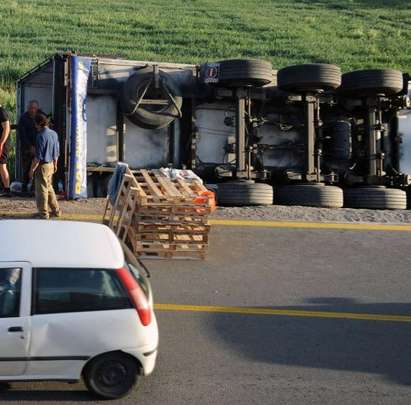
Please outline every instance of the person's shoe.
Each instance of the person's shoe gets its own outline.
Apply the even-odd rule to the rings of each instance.
[[[37,213],[33,215],[33,218],[36,219],[42,219],[47,220],[49,219],[49,215],[39,214],[41,213]]]
[[[62,216],[61,210],[57,210],[59,211],[52,211],[50,215],[51,217],[55,217],[57,218]]]
[[[5,189],[0,193],[0,197],[7,197],[5,198],[11,197],[11,193],[10,189]]]

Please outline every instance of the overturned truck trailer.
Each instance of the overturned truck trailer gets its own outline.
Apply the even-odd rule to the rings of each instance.
[[[107,180],[118,160],[126,162],[134,169],[168,167],[194,169],[206,182],[216,184],[219,203],[223,205],[254,205],[275,203],[327,207],[348,207],[392,209],[406,209],[406,192],[409,188],[411,169],[411,116],[409,112],[408,75],[392,69],[364,70],[342,74],[337,65],[313,64],[291,66],[275,71],[269,62],[257,60],[230,60],[196,65],[134,61],[58,53],[30,71],[17,82],[17,116],[22,115],[28,100],[37,99],[43,111],[52,114],[54,127],[59,134],[63,152],[56,180],[64,183],[68,198],[81,198],[105,195]],[[22,178],[22,166],[17,143],[17,177]]]

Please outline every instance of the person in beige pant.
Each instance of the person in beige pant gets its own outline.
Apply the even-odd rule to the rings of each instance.
[[[56,170],[55,166],[53,162],[49,163],[39,164],[35,172],[35,191],[36,203],[39,215],[41,218],[48,219],[49,217],[49,208],[53,216],[60,216],[60,211],[56,196],[53,187],[53,176]]]
[[[35,126],[38,132],[36,139],[36,150],[35,157],[32,164],[29,175],[31,179],[35,176],[35,195],[38,212],[37,216],[43,219],[48,219],[50,215],[49,210],[51,210],[51,216],[60,217],[61,213],[53,187],[53,175],[57,170],[57,166],[59,154],[59,144],[58,137],[56,132],[48,128],[48,118],[43,114],[37,114],[35,117]]]

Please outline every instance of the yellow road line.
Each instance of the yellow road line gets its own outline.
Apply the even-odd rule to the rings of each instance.
[[[342,312],[320,311],[278,309],[251,307],[221,306],[191,305],[171,304],[155,304],[155,309],[159,311],[196,312],[233,314],[254,315],[279,316],[295,317],[316,318],[342,319],[353,320],[378,321],[394,322],[411,323],[411,316],[403,315],[392,315],[376,314],[360,313]]]
[[[284,228],[309,229],[323,229],[360,230],[383,231],[411,231],[411,225],[380,224],[366,223],[334,223],[312,222],[284,221],[245,220],[241,220],[211,219],[210,224],[215,225],[230,226],[253,227]]]
[[[249,227],[280,228],[303,229],[323,229],[346,230],[380,231],[400,231],[411,232],[411,225],[403,224],[385,224],[363,223],[335,223],[313,222],[289,221],[277,221],[230,219],[210,219],[209,222],[211,225],[224,226]],[[65,213],[61,219],[64,220],[70,220],[96,222],[102,222],[102,215],[94,214]],[[5,218],[11,216],[14,218],[31,218],[33,214],[23,213],[14,213],[10,216],[10,212],[0,212],[0,218]]]

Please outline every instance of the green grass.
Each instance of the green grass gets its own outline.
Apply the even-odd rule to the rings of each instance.
[[[0,56],[0,102],[14,110],[14,82],[20,75],[51,54],[57,51],[74,50],[84,54],[107,55],[133,59],[182,62],[201,62],[233,57],[261,58],[271,60],[277,69],[290,64],[309,62],[329,62],[339,64],[344,71],[368,67],[392,67],[411,72],[411,2],[399,0],[298,0],[163,0],[107,0],[1,0],[0,5]]]

